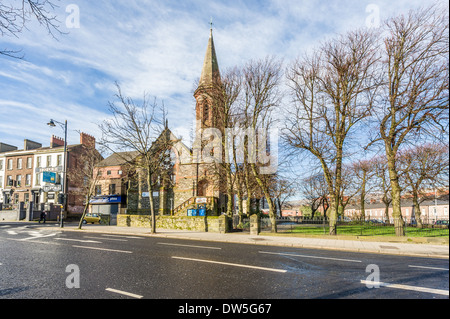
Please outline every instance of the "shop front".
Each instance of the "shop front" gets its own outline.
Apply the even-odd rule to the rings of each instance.
[[[108,221],[109,225],[117,225],[117,215],[119,212],[120,206],[123,202],[123,196],[117,195],[104,195],[98,196],[93,197],[90,201],[90,213],[94,214],[98,214]]]

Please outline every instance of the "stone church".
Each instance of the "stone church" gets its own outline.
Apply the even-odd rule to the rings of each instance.
[[[227,199],[224,187],[225,183],[224,176],[220,171],[220,166],[210,160],[206,161],[202,155],[203,145],[208,143],[202,140],[201,134],[209,129],[217,129],[219,125],[217,120],[220,115],[216,114],[218,108],[212,97],[212,90],[220,84],[220,73],[211,29],[204,62],[198,87],[193,94],[196,101],[196,138],[192,147],[188,147],[171,132],[167,124],[165,129],[159,138],[168,139],[171,143],[170,157],[173,162],[173,173],[168,183],[160,182],[159,191],[153,193],[156,211],[161,215],[187,215],[190,208],[203,209],[202,213],[209,215],[219,215],[226,210]],[[139,192],[136,188],[128,194],[127,206],[129,211],[136,209],[146,209],[148,205],[148,199],[141,196],[146,187],[139,185]]]

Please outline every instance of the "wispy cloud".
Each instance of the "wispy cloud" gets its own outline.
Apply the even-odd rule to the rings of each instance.
[[[58,36],[58,41],[48,36],[45,30],[34,24],[18,38],[1,38],[1,47],[22,48],[26,61],[0,57],[0,141],[10,144],[20,145],[25,138],[34,138],[46,145],[50,135],[56,133],[45,126],[50,117],[60,121],[67,119],[72,130],[81,130],[100,137],[97,124],[108,116],[107,102],[114,99],[116,81],[120,82],[124,94],[139,99],[145,92],[163,101],[169,112],[170,127],[189,141],[189,131],[194,119],[193,87],[200,74],[209,33],[209,18],[213,17],[215,42],[220,68],[225,69],[252,59],[262,58],[268,55],[276,55],[288,61],[304,51],[312,48],[325,38],[352,28],[364,27],[367,15],[366,8],[371,3],[379,6],[381,18],[404,12],[411,8],[421,5],[421,1],[415,0],[361,2],[356,0],[328,1],[269,0],[261,1],[212,1],[208,0],[192,1],[117,1],[60,0],[58,12],[62,30],[69,33]],[[75,3],[80,8],[80,29],[66,29],[67,6]],[[71,130],[69,140],[75,143],[79,135]]]

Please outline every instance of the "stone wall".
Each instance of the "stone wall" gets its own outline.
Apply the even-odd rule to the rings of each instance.
[[[219,217],[215,216],[164,216],[158,215],[156,218],[156,228],[198,231],[211,232],[219,232]],[[151,228],[151,215],[140,215],[118,214],[117,217],[117,226],[124,227],[144,227]]]

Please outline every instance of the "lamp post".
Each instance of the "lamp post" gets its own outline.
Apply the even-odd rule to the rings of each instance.
[[[63,228],[64,226],[63,217],[63,213],[66,209],[67,191],[66,193],[67,187],[67,121],[66,119],[64,123],[59,122],[55,120],[51,119],[49,123],[46,124],[50,126],[51,127],[55,127],[56,125],[55,123],[59,124],[63,129],[64,131],[64,156],[63,173],[62,186],[63,200],[62,204],[63,208],[60,213],[60,227]]]

